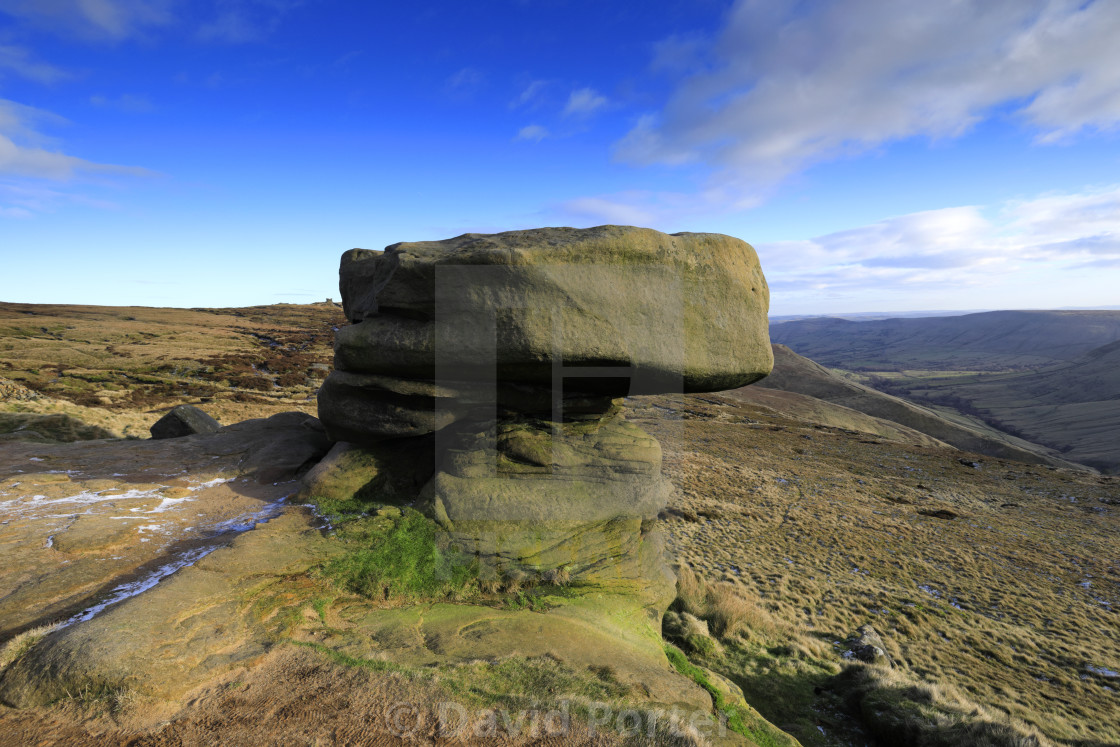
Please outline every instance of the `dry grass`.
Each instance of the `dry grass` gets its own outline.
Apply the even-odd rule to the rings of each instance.
[[[147,428],[165,411],[178,404],[198,404],[225,424],[293,409],[315,413],[314,395],[332,363],[334,328],[344,323],[340,308],[329,304],[281,305],[235,309],[175,309],[14,304],[0,302],[0,376],[12,383],[0,387],[0,407],[7,411],[33,413],[62,413],[121,435],[148,436]],[[26,397],[28,389],[41,396],[37,399]]]
[[[948,747],[959,745],[989,745],[993,747],[1051,747],[1055,744],[1036,728],[1004,712],[977,704],[951,685],[918,681],[906,673],[880,666],[852,665],[838,679],[838,684],[845,688],[847,696],[861,713],[865,724],[880,743],[887,746]]]
[[[751,619],[751,607],[727,614],[725,625],[755,646],[742,660],[755,697],[772,689],[792,696],[809,688],[803,710],[813,710],[812,677],[794,667],[797,661],[843,662],[844,641],[861,625],[871,623],[883,636],[888,654],[910,677],[954,689],[976,706],[1031,726],[1051,741],[1083,744],[1120,743],[1120,725],[1114,717],[1120,678],[1120,602],[1120,479],[889,442],[836,428],[815,427],[721,395],[639,398],[627,416],[660,439],[665,453],[665,472],[677,488],[664,521],[671,556],[690,571],[681,574],[681,601],[717,627],[709,591],[725,583],[776,622],[783,634],[765,642],[765,620],[736,628],[735,619]],[[683,518],[716,501],[723,509],[723,517],[694,522]],[[795,735],[805,744],[832,744],[811,726]],[[957,518],[939,518],[939,509],[950,511]]]
[[[47,635],[59,628],[60,623],[54,623],[33,628],[18,634],[6,642],[0,650],[0,672],[22,657]]]
[[[680,565],[677,570],[677,604],[681,610],[707,621],[713,634],[718,638],[726,639],[739,635],[748,635],[752,631],[766,637],[772,637],[784,632],[784,627],[771,615],[755,601],[748,598],[742,588],[727,582],[709,582],[700,577],[687,565]]]

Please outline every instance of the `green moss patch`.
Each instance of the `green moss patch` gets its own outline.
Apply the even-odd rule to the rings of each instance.
[[[369,517],[355,518],[342,524],[337,531],[337,538],[347,546],[348,552],[328,562],[323,568],[324,574],[345,590],[368,598],[384,600],[397,599],[407,600],[466,599],[478,594],[479,565],[477,561],[449,547],[435,523],[414,509],[406,508],[395,516],[390,513]]]
[[[669,661],[676,670],[689,678],[702,687],[712,696],[716,710],[726,718],[728,729],[755,741],[761,747],[787,747],[798,744],[793,738],[777,729],[764,719],[747,708],[730,701],[724,689],[716,685],[708,671],[690,662],[681,650],[671,645],[665,645],[665,652]]]

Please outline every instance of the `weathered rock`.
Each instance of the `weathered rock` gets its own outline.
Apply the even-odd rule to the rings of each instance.
[[[218,674],[267,652],[273,621],[264,621],[250,614],[249,593],[290,574],[304,571],[339,551],[313,526],[305,510],[293,509],[275,520],[237,538],[231,546],[218,549],[147,592],[110,608],[91,620],[62,629],[41,642],[31,656],[15,663],[0,675],[0,703],[21,707],[44,704],[83,690],[126,688],[148,695],[170,699]]]
[[[254,474],[258,483],[275,482],[301,476],[313,467],[332,447],[321,422],[313,416],[297,411],[278,413],[266,419],[251,419],[224,428],[212,439],[216,448],[224,442],[223,435],[228,436],[232,444],[241,443],[246,435],[259,433],[265,437],[251,443],[241,459],[239,468],[242,472]]]
[[[399,243],[381,252],[356,249],[343,255],[340,284],[347,317],[356,324],[338,331],[335,369],[421,379],[463,378],[537,383],[555,389],[566,376],[576,388],[615,394],[721,390],[745,385],[766,375],[773,366],[767,327],[768,289],[753,248],[741,240],[718,234],[667,234],[636,227],[604,226],[590,229],[546,228],[489,235],[469,234],[443,241]]]
[[[192,405],[180,405],[175,407],[151,426],[150,431],[153,439],[176,438],[194,434],[215,432],[221,428],[221,424],[202,410]]]
[[[274,511],[299,488],[295,480],[331,448],[318,420],[304,413],[284,413],[265,419],[249,420],[208,433],[167,440],[97,440],[58,444],[11,442],[0,447],[0,527],[3,537],[3,561],[0,565],[0,642],[29,627],[70,617],[103,601],[131,582],[172,562],[181,552],[190,552],[205,542],[224,543],[233,539],[231,529],[245,528]]]
[[[880,664],[893,667],[893,663],[886,650],[886,646],[878,633],[871,625],[867,624],[860,627],[857,631],[857,636],[849,646],[849,652],[851,657],[867,663]]]
[[[397,440],[366,447],[343,442],[336,443],[329,453],[302,478],[303,486],[300,495],[303,500],[311,500],[321,507],[342,504],[353,499],[358,501],[373,500],[382,503],[408,503],[415,500],[434,472],[434,446],[431,438]]]
[[[611,397],[576,391],[563,391],[554,399],[551,390],[545,387],[514,383],[415,380],[382,375],[334,371],[324,382],[318,394],[319,413],[332,439],[369,445],[383,440],[418,436],[432,433],[461,420],[488,421],[505,412],[529,413],[568,419],[596,419],[612,405]]]
[[[503,420],[492,429],[444,435],[439,468],[424,493],[422,506],[450,535],[454,544],[474,555],[497,574],[539,573],[562,569],[572,577],[611,583],[645,580],[654,598],[672,600],[672,576],[662,566],[658,537],[651,532],[653,521],[665,504],[671,486],[660,476],[661,450],[656,441],[613,410],[599,420],[558,423],[527,418]]]

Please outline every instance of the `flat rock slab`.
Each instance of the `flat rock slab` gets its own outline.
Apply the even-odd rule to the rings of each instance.
[[[296,507],[204,556],[147,591],[110,608],[90,620],[79,622],[47,636],[32,653],[9,667],[0,678],[0,701],[13,707],[42,706],[89,685],[129,689],[159,698],[173,698],[216,675],[265,653],[272,643],[267,626],[251,611],[253,590],[325,560],[336,547],[322,536],[307,509]]]
[[[693,682],[673,671],[664,654],[660,632],[655,630],[647,610],[626,595],[590,592],[544,612],[515,611],[477,605],[455,604],[420,605],[402,609],[374,609],[361,605],[339,608],[330,614],[331,632],[311,637],[322,645],[354,657],[418,666],[500,659],[512,656],[553,658],[575,669],[596,669],[608,664],[615,679],[644,699],[667,705],[678,704],[690,709],[711,709],[711,697]]]
[[[547,657],[577,671],[595,671],[609,664],[612,679],[627,687],[638,700],[707,711],[712,707],[708,693],[669,667],[655,617],[633,594],[586,590],[554,600],[556,606],[542,613],[469,604],[435,603],[387,609],[357,597],[327,597],[325,606],[313,611],[310,602],[300,601],[297,575],[331,558],[342,547],[321,532],[314,517],[304,507],[289,507],[283,514],[179,571],[152,589],[94,617],[50,634],[0,676],[0,702],[21,708],[41,706],[84,688],[99,687],[132,691],[143,697],[174,700],[236,668],[253,665],[278,643],[287,640],[307,643],[351,658],[418,668],[520,657]],[[303,608],[294,631],[286,631],[280,615],[269,614],[269,608],[286,610],[283,599]],[[261,589],[267,589],[279,606],[261,605]]]
[[[0,642],[34,625],[61,621],[140,586],[169,567],[232,540],[235,535],[280,510],[279,501],[299,491],[298,475],[330,446],[314,418],[298,413],[236,424],[214,433],[161,441],[122,440],[52,444],[9,443],[0,452],[0,592]]]

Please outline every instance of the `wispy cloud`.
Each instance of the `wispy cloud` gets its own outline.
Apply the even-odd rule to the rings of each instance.
[[[20,183],[9,181],[0,181],[0,214],[9,217],[31,217],[37,214],[54,212],[62,205],[79,205],[109,210],[118,209],[119,205],[113,202],[65,190],[47,187],[41,184]]]
[[[535,124],[531,124],[520,129],[515,139],[527,141],[538,142],[549,136],[549,132],[545,127]]]
[[[872,224],[809,239],[757,244],[763,266],[774,287],[791,295],[823,292],[851,293],[853,298],[874,294],[902,294],[967,286],[1013,286],[1025,274],[1073,272],[1120,263],[1120,184],[1107,188],[1071,194],[1046,195],[991,207],[963,206],[896,216]]]
[[[583,88],[572,91],[563,112],[564,116],[585,116],[591,114],[607,105],[608,99],[592,88]]]
[[[479,91],[485,83],[485,77],[481,71],[472,67],[465,67],[460,69],[447,78],[444,85],[444,89],[447,94],[455,98],[469,98]]]
[[[39,83],[48,84],[70,77],[69,73],[55,66],[33,59],[31,52],[23,47],[7,45],[0,45],[0,73],[9,72]]]
[[[61,124],[67,121],[52,113],[0,98],[0,177],[18,177],[54,181],[66,181],[78,176],[151,176],[154,172],[138,167],[99,163],[65,153],[58,149],[52,139],[44,135],[39,129],[42,125]],[[106,204],[77,195],[70,195],[37,186],[15,182],[4,184],[0,192],[0,204],[6,217],[26,217],[31,214],[48,210],[60,201],[81,202],[102,206]]]
[[[109,97],[102,95],[94,95],[90,97],[90,103],[98,107],[116,109],[128,113],[148,113],[155,110],[154,105],[146,97],[129,94],[123,94],[113,97]]]
[[[546,81],[542,80],[533,80],[525,87],[517,97],[510,102],[509,107],[512,109],[523,107],[531,107],[538,102],[540,97],[546,86]]]
[[[586,197],[570,200],[557,207],[564,216],[570,216],[576,225],[589,225],[606,224],[646,226],[657,225],[655,214],[637,205],[645,195],[641,193],[634,193],[636,198],[631,205],[621,200],[598,197]]]
[[[57,32],[95,39],[110,40],[119,40],[140,34],[148,29],[169,24],[174,20],[172,10],[177,0],[0,0],[0,12],[26,23]]]
[[[303,0],[217,0],[216,5],[217,14],[211,20],[201,25],[196,33],[201,41],[236,44],[260,41],[274,32],[290,11],[303,4]]]
[[[723,30],[710,44],[710,59],[705,62],[687,39],[667,39],[656,51],[655,66],[664,71],[700,71],[680,73],[676,88],[663,109],[644,116],[616,146],[616,157],[631,164],[701,164],[712,171],[712,184],[729,201],[762,199],[775,183],[818,162],[916,136],[939,138],[959,136],[984,119],[1011,111],[1024,125],[1035,129],[1040,143],[1060,141],[1087,130],[1112,130],[1120,123],[1120,15],[1114,2],[1070,0],[1009,0],[994,2],[929,3],[922,0],[809,0],[803,3],[774,3],[767,0],[736,0]]]

